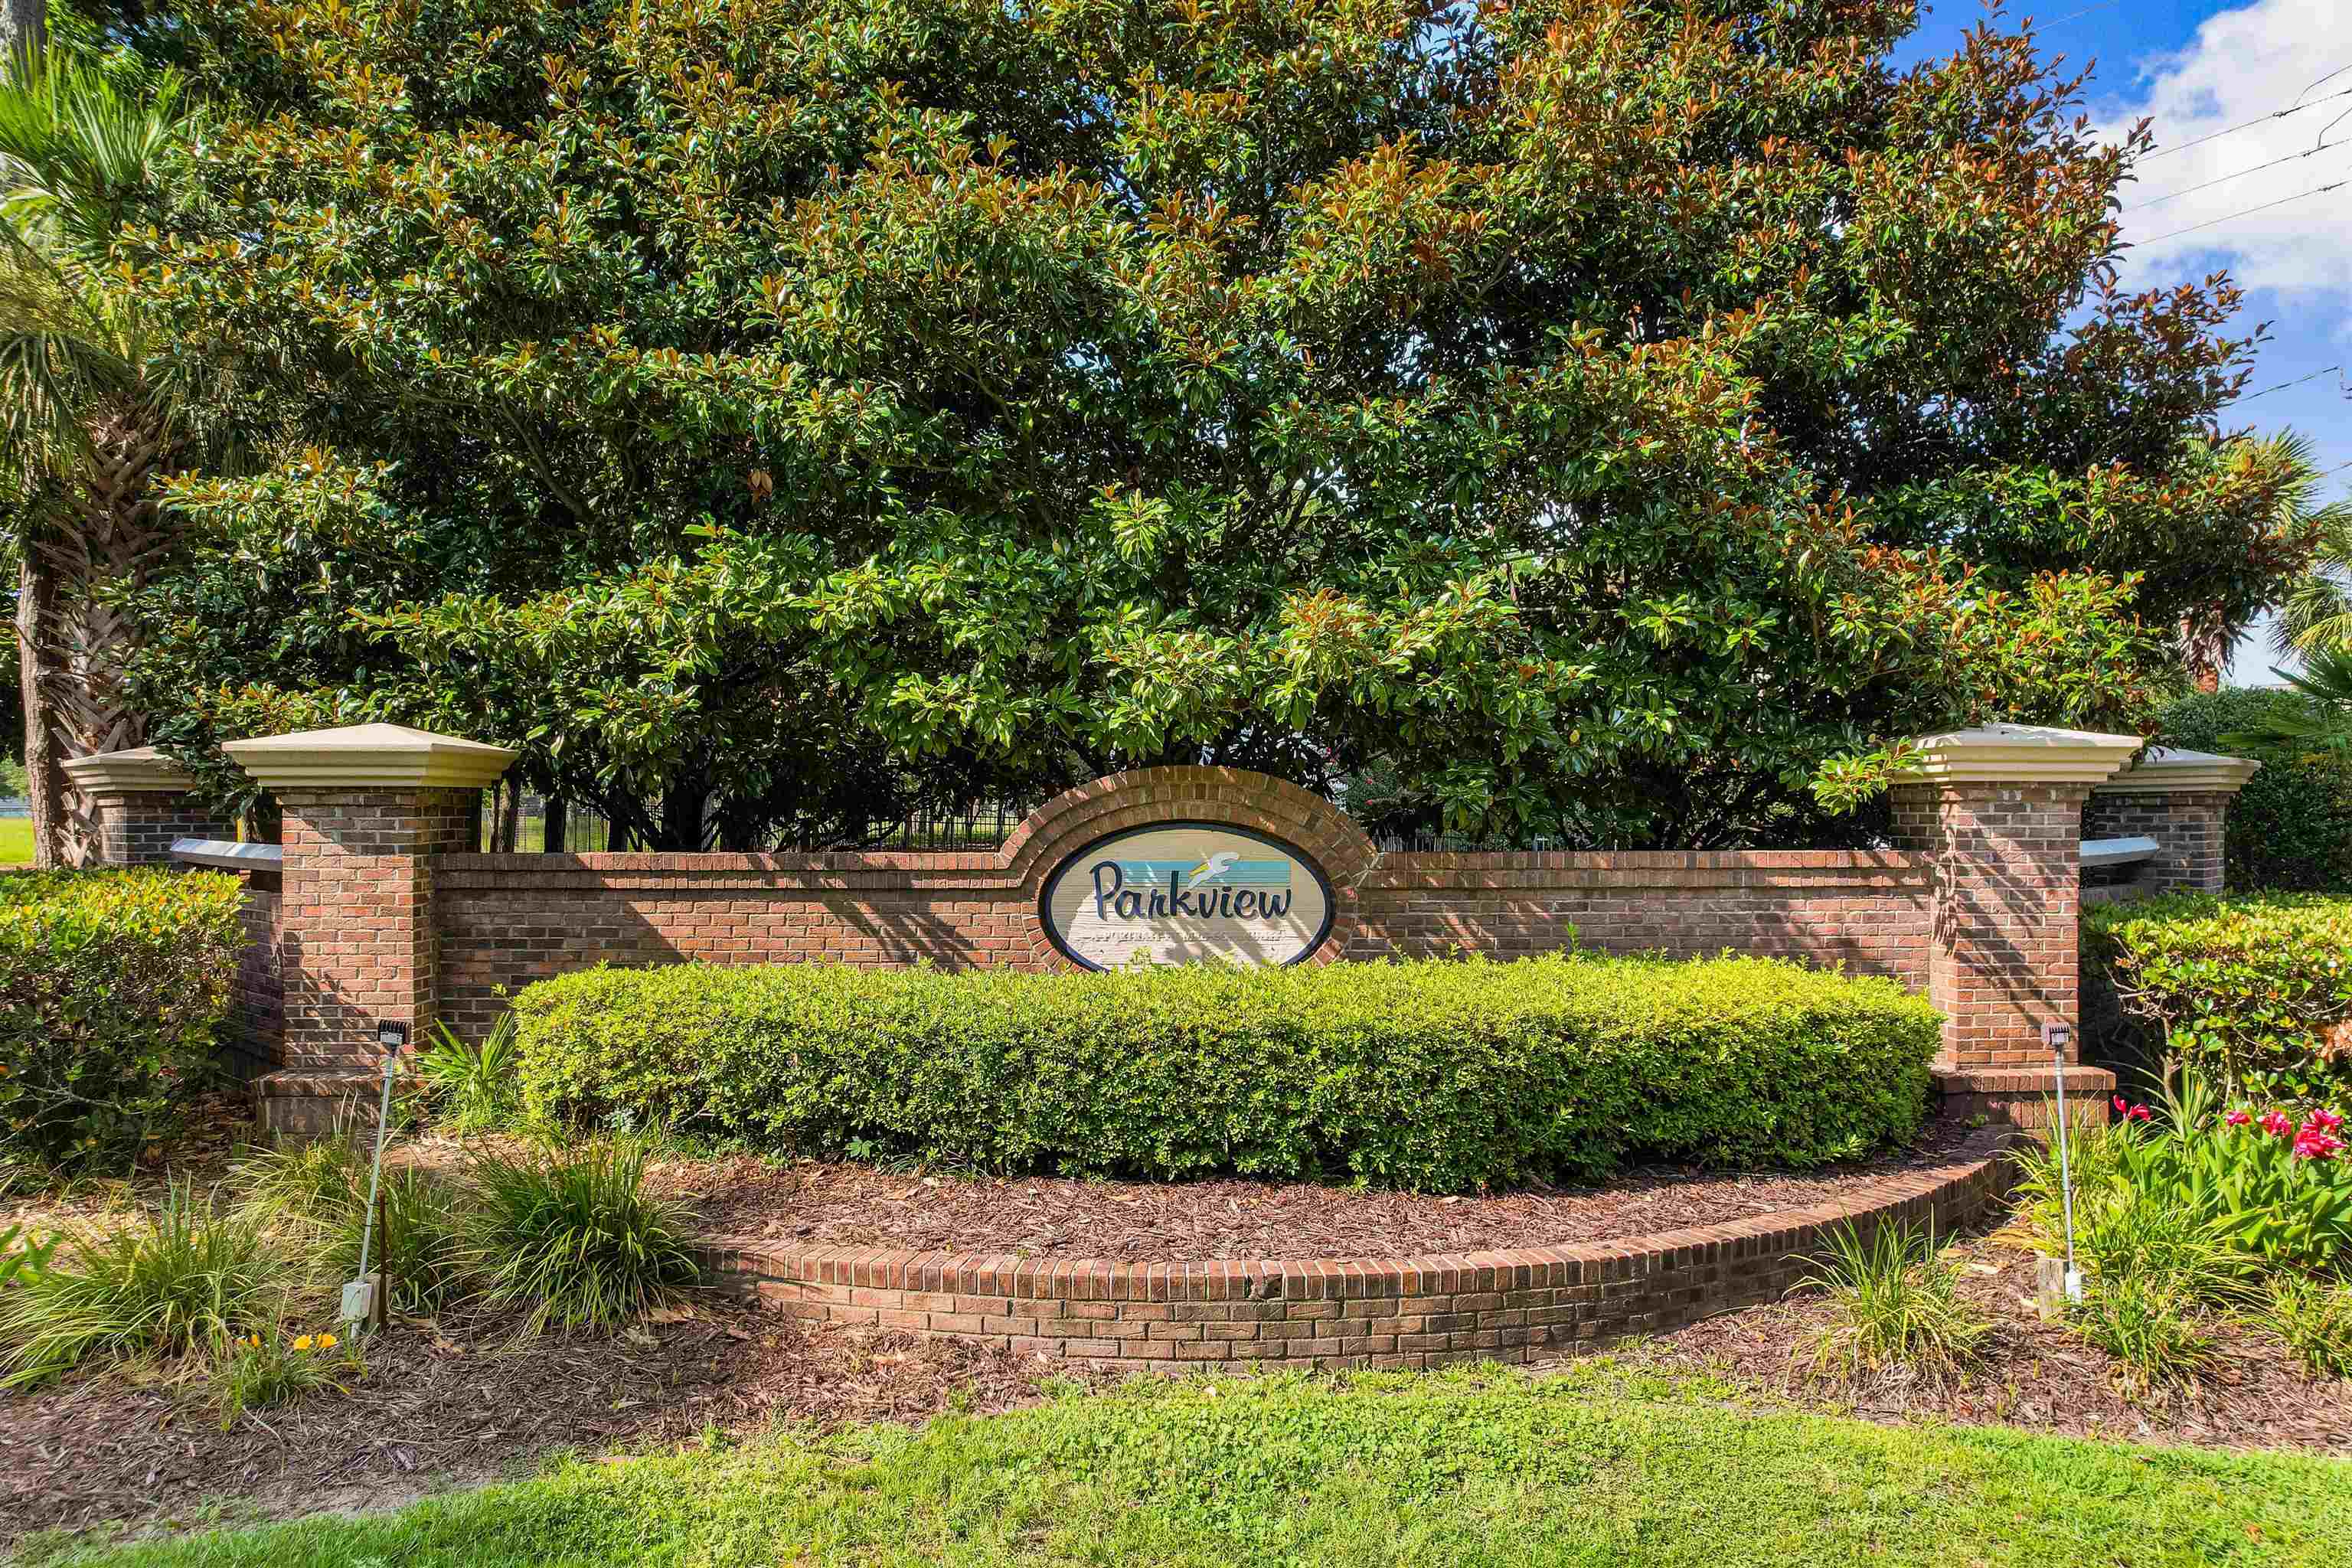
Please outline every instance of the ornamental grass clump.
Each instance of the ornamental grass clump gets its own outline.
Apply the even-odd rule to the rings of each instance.
[[[246,1161],[236,1174],[247,1208],[300,1244],[302,1251],[340,1279],[356,1277],[369,1216],[369,1157],[363,1149],[340,1131],[332,1137],[287,1142]],[[473,1199],[464,1184],[433,1171],[399,1165],[385,1169],[379,1184],[380,1221],[368,1246],[371,1270],[381,1270],[391,1283],[393,1307],[413,1312],[435,1311],[461,1293],[468,1279],[467,1236]]]
[[[526,1332],[536,1333],[550,1326],[614,1329],[699,1282],[700,1268],[692,1246],[691,1222],[681,1205],[651,1197],[643,1189],[648,1150],[637,1142],[599,1139],[572,1148],[482,1152],[469,1161],[468,1173],[478,1204],[470,1225],[467,1266],[481,1283],[481,1302],[527,1310]]]
[[[2352,1282],[2291,1276],[2273,1282],[2266,1321],[2315,1378],[2352,1378]]]
[[[2215,1342],[2195,1307],[2162,1279],[2152,1276],[2134,1275],[2101,1282],[2073,1312],[2072,1321],[2085,1339],[2107,1353],[2115,1364],[2116,1381],[2134,1393],[2190,1381],[2212,1362]]]
[[[0,1387],[26,1387],[95,1358],[185,1353],[275,1323],[294,1263],[258,1216],[219,1204],[184,1182],[175,1182],[154,1210],[92,1233],[68,1233],[43,1266],[0,1294]]]
[[[1811,1345],[1813,1373],[1848,1381],[1901,1372],[1928,1382],[1942,1382],[1966,1372],[1992,1327],[1990,1318],[1959,1296],[1960,1266],[1938,1251],[1932,1230],[1916,1231],[1906,1224],[1878,1224],[1865,1240],[1850,1222],[1831,1234],[1828,1252],[1798,1288],[1823,1289],[1837,1309],[1836,1320],[1813,1336]]]

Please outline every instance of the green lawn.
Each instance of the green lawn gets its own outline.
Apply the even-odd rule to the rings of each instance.
[[[33,857],[32,821],[27,817],[0,817],[0,867],[31,862]]]
[[[1234,1564],[1973,1564],[2341,1563],[2352,1531],[2352,1463],[2103,1445],[1980,1430],[1889,1427],[1721,1404],[1728,1392],[1599,1370],[1529,1384],[1501,1374],[1363,1377],[1344,1390],[1292,1378],[1131,1390],[992,1417],[946,1417],[914,1434],[887,1428],[805,1442],[776,1437],[720,1453],[566,1464],[530,1481],[443,1497],[373,1519],[341,1517],[157,1544],[73,1560],[120,1564],[1150,1564],[1156,1568],[1231,1568]]]

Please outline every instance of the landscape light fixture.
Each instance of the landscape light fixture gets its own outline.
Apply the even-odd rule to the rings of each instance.
[[[390,1101],[400,1053],[409,1043],[410,1026],[404,1020],[381,1019],[378,1027],[378,1040],[383,1055],[378,1121],[357,1279],[346,1282],[342,1289],[341,1320],[356,1329],[373,1321],[381,1327],[387,1315],[381,1271],[371,1272],[369,1266],[373,1234],[381,1226],[380,1185],[382,1159],[390,1120]]]

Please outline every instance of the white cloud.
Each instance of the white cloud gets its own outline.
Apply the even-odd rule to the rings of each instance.
[[[2243,286],[2293,291],[2352,291],[2352,96],[2338,97],[2281,119],[2262,118],[2352,86],[2352,0],[2262,0],[2207,19],[2185,48],[2139,60],[2129,80],[2116,80],[2112,61],[2101,65],[2111,89],[2094,100],[2095,117],[2106,134],[2117,138],[2141,117],[2152,118],[2158,155],[2141,160],[2137,181],[2121,193],[2125,237],[2135,245],[2125,263],[2125,282],[2141,288],[2191,279],[2225,266]],[[2184,143],[2255,119],[2263,122],[2189,148]],[[2231,216],[2281,198],[2300,196],[2263,211]],[[2339,331],[2352,324],[2339,303],[2334,323]],[[2343,187],[2315,195],[2305,194],[2339,180]]]

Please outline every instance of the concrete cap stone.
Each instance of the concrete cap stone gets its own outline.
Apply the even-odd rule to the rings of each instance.
[[[2236,794],[2261,766],[2260,761],[2193,750],[2153,747],[2137,766],[2129,768],[2094,786],[2095,793]]]
[[[68,759],[61,764],[76,789],[86,795],[142,792],[185,792],[194,782],[188,771],[151,745]]]
[[[432,789],[482,789],[499,781],[518,754],[515,750],[395,724],[373,723],[226,742],[222,750],[259,784],[272,790]]]
[[[2003,722],[1919,737],[1913,742],[1921,753],[1915,776],[1947,783],[2097,784],[2106,779],[2145,743],[2143,737]]]

